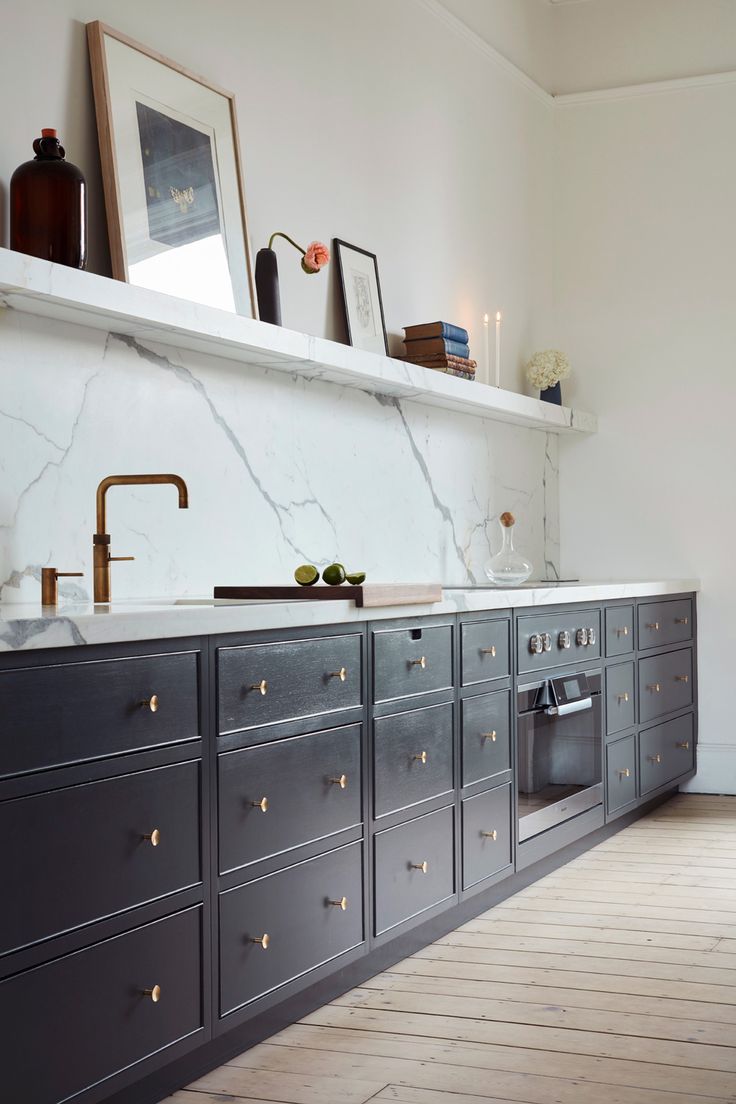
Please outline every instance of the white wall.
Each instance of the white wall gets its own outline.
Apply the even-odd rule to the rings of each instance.
[[[736,430],[736,312],[734,187],[736,148],[731,140],[736,104],[736,83],[558,107],[558,189],[559,333],[576,369],[567,391],[577,405],[599,412],[599,435],[561,451],[561,539],[564,574],[615,576],[688,576],[701,578],[699,645],[701,741],[696,789],[736,792],[736,731],[732,723],[733,647],[736,636]]]

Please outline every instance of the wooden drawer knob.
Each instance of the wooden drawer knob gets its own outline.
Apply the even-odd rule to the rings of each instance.
[[[481,831],[481,837],[486,838],[496,841],[498,837],[498,833],[496,829],[489,831]]]
[[[139,704],[142,709],[147,709],[152,713],[156,713],[159,708],[159,700],[157,695],[153,694],[150,698],[142,700]]]
[[[339,776],[331,777],[329,780],[330,784],[339,786],[342,790],[346,789],[348,782],[348,778],[344,773]]]
[[[250,802],[251,807],[259,809],[262,813],[266,813],[269,809],[269,805],[268,798],[265,796],[258,801],[254,801],[256,800]]]
[[[424,750],[412,756],[413,760],[420,762],[426,765],[428,758],[426,750]]]
[[[329,679],[335,678],[339,679],[343,684],[347,678],[347,670],[345,667],[341,667],[338,671],[334,671],[329,673]]]
[[[154,828],[151,832],[144,835],[142,839],[148,840],[152,847],[158,847],[161,841],[161,834],[159,828]]]
[[[422,874],[428,874],[428,863],[426,860],[419,863],[410,863],[410,868],[421,871]]]
[[[143,995],[150,998],[153,1003],[158,1003],[161,998],[161,986],[157,984],[150,988],[146,988],[141,991]]]
[[[259,691],[262,696],[266,695],[268,691],[268,683],[266,679],[262,679],[260,682],[250,685],[249,689],[255,691]]]
[[[256,944],[261,946],[264,951],[267,950],[270,944],[270,937],[268,933],[264,933],[261,937],[250,937],[249,942]]]
[[[409,666],[417,666],[424,670],[427,666],[427,660],[425,656],[421,656],[420,658],[409,661]]]
[[[339,899],[330,899],[328,902],[329,905],[338,908],[345,913],[348,907],[348,898],[344,896]]]

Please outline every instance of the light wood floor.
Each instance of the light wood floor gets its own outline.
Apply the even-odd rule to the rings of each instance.
[[[296,1104],[362,1104],[368,1100],[423,1104],[676,1104],[736,1101],[736,798],[680,795],[647,817],[478,918],[176,1094],[170,1104],[208,1104],[228,1098]]]

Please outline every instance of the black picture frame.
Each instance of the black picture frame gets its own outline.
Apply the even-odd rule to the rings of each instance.
[[[353,347],[389,356],[389,350],[378,267],[376,254],[338,238],[333,238],[333,251],[336,256],[348,343]],[[380,317],[380,334],[382,338],[382,349],[376,348],[378,335],[374,324],[374,333],[370,342],[361,339],[365,337],[360,331],[356,312],[359,308],[355,295],[351,287],[350,274],[347,268],[345,255],[348,250],[372,261],[375,284],[375,297]],[[373,308],[369,302],[374,323],[378,321]]]

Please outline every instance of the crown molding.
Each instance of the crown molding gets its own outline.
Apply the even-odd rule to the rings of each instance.
[[[562,94],[553,96],[555,104],[562,107],[604,102],[610,102],[680,92],[698,88],[706,88],[736,83],[736,71],[729,71],[720,73],[658,81],[584,92]]]
[[[418,4],[440,21],[457,36],[463,39],[493,63],[496,68],[503,72],[528,91],[540,102],[549,107],[553,106],[555,98],[540,85],[504,56],[451,12],[438,0],[414,0]]]

